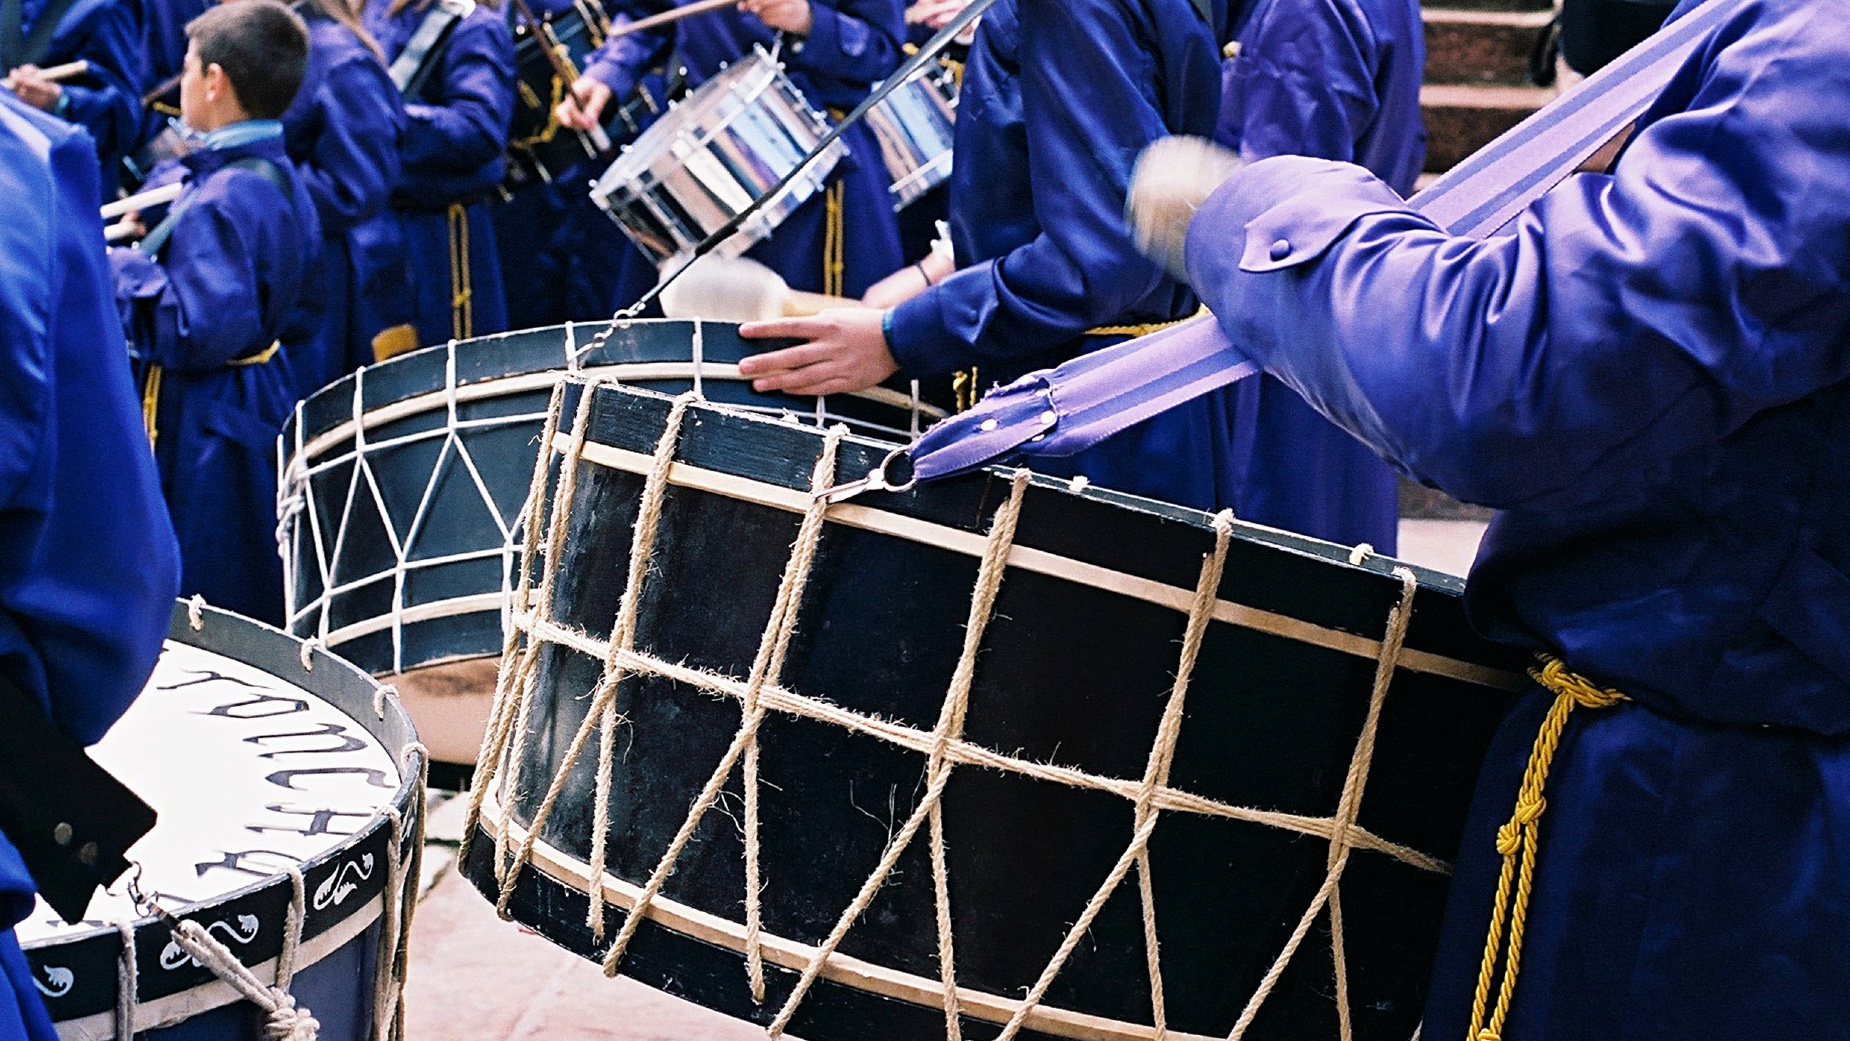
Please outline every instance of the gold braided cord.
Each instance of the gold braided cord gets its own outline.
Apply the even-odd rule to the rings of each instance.
[[[159,364],[149,363],[143,383],[142,410],[144,425],[151,448],[156,445],[158,438],[158,417],[160,390],[162,382],[163,368]]]
[[[1087,329],[1083,335],[1100,337],[1115,336],[1138,337],[1173,327],[1208,313],[1204,307],[1193,314],[1182,318],[1159,322],[1116,325],[1103,325]]]
[[[825,190],[825,235],[823,249],[821,291],[824,295],[844,296],[845,270],[845,222],[843,204],[845,181],[838,179]]]
[[[1594,709],[1609,707],[1627,699],[1623,692],[1598,686],[1570,670],[1553,655],[1539,654],[1540,666],[1529,669],[1537,683],[1556,694],[1533,745],[1511,819],[1498,830],[1496,844],[1503,860],[1466,1041],[1500,1041],[1518,977],[1527,911],[1532,893],[1539,842],[1539,820],[1546,807],[1543,790],[1569,716],[1575,707]],[[1486,1021],[1486,1008],[1494,988],[1497,997]]]
[[[456,339],[469,339],[473,334],[471,269],[468,214],[466,207],[459,203],[451,203],[446,211],[449,236],[452,297],[452,336]]]

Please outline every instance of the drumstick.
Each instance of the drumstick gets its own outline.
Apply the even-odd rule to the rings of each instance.
[[[180,181],[142,192],[102,206],[100,212],[104,219],[114,218],[152,206],[172,201],[182,193],[184,185]]]
[[[139,221],[125,219],[104,227],[104,235],[106,243],[115,244],[138,237],[143,233],[144,229]]]
[[[578,73],[558,50],[558,42],[548,26],[537,17],[525,0],[514,0],[519,14],[528,27],[540,49],[545,55],[559,80],[569,87],[578,77]],[[601,154],[610,151],[612,144],[602,126],[593,121],[592,126],[583,132],[588,136],[597,152]]]
[[[37,78],[52,82],[58,82],[86,74],[90,67],[86,60],[78,60],[40,69],[38,69]],[[15,82],[14,71],[8,74],[0,83],[11,89]]]
[[[727,321],[750,321],[781,317],[807,316],[838,308],[862,306],[859,300],[790,289],[781,276],[756,260],[711,254],[692,265],[687,272],[664,289],[660,298],[665,316],[672,318],[696,318]]]
[[[696,0],[696,2],[668,11],[646,17],[633,22],[612,26],[605,34],[606,40],[642,31],[679,20],[686,17],[714,10],[734,4],[738,0]]]

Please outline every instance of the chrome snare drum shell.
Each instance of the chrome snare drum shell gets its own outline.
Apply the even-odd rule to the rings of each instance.
[[[880,142],[883,161],[892,180],[891,194],[896,213],[948,179],[952,170],[957,87],[954,71],[942,64],[925,65],[868,111],[866,119]]]
[[[659,264],[686,254],[769,191],[828,133],[829,124],[761,48],[721,71],[669,111],[625,149],[592,187],[592,198],[644,252]],[[721,252],[736,256],[763,239],[815,193],[849,149],[838,140],[811,167],[718,247]]]

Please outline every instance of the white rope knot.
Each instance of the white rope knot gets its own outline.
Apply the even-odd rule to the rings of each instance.
[[[309,637],[300,645],[299,654],[301,666],[306,671],[312,671],[313,667],[312,654],[313,650],[322,645],[318,637]]]
[[[1348,559],[1350,565],[1359,566],[1370,556],[1374,554],[1374,549],[1371,543],[1360,543],[1353,548]]]
[[[205,604],[203,596],[195,593],[188,601],[187,605],[188,621],[190,628],[194,631],[199,631],[203,629],[203,608]]]
[[[268,989],[275,1006],[267,1015],[264,1027],[265,1041],[317,1041],[320,1024],[306,1008],[298,1008],[292,995],[274,987]]]

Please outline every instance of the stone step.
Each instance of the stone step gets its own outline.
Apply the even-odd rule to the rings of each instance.
[[[1429,8],[1423,11],[1426,53],[1424,80],[1428,83],[1482,83],[1518,85],[1526,83],[1529,54],[1552,14],[1547,11],[1488,11]]]
[[[1445,171],[1553,99],[1555,92],[1550,89],[1501,85],[1473,85],[1430,83],[1423,87],[1421,94],[1422,110],[1428,137],[1426,170]]]

